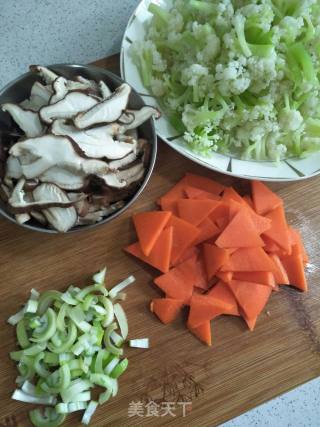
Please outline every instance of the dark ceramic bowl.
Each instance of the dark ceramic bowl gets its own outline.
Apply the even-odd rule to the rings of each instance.
[[[138,189],[126,202],[124,206],[95,224],[89,225],[84,225],[73,227],[68,233],[89,229],[108,222],[119,216],[139,197],[146,185],[152,173],[156,159],[157,147],[157,139],[152,118],[138,128],[139,137],[144,138],[151,144],[151,153],[149,163],[145,177]],[[70,79],[78,75],[80,75],[86,78],[98,81],[103,80],[113,91],[124,82],[121,78],[106,70],[94,66],[61,64],[49,65],[49,68],[65,77]],[[0,92],[0,105],[7,102],[18,103],[29,97],[31,88],[33,84],[36,80],[40,80],[34,73],[28,72],[6,85]],[[9,212],[5,203],[0,198],[0,214],[7,219],[21,226],[32,230],[49,233],[56,233],[58,232],[40,224],[33,219],[24,224],[18,224],[13,215]],[[132,90],[129,101],[129,108],[134,109],[139,109],[145,105],[144,101],[138,93]],[[0,129],[10,127],[11,120],[8,114],[0,110]]]

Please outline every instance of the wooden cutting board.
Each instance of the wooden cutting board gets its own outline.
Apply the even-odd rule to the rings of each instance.
[[[172,186],[187,171],[211,177],[226,185],[233,185],[242,192],[248,190],[248,182],[209,171],[176,153],[163,142],[159,140],[159,153],[152,178],[139,200],[117,220],[89,231],[67,235],[50,235],[28,231],[4,220],[0,220],[0,395],[0,427],[28,426],[27,413],[29,405],[12,401],[10,397],[15,387],[16,369],[7,354],[15,348],[14,329],[5,322],[26,300],[32,287],[42,291],[49,289],[64,290],[68,285],[90,283],[90,274],[105,265],[108,266],[107,286],[111,286],[131,274],[136,275],[137,283],[128,290],[128,298],[124,305],[129,319],[130,337],[149,337],[152,345],[150,350],[128,349],[129,368],[120,381],[120,391],[117,397],[98,409],[91,424],[96,427],[155,426],[166,425],[200,427],[215,426],[311,379],[320,374],[320,259],[318,243],[320,239],[320,177],[291,184],[280,183],[270,185],[284,199],[289,223],[301,230],[310,256],[308,272],[310,291],[307,295],[286,287],[273,295],[266,311],[261,315],[255,331],[251,333],[240,318],[222,317],[213,322],[213,346],[209,348],[202,344],[185,329],[185,319],[179,319],[170,327],[163,326],[149,311],[148,306],[151,299],[160,293],[151,283],[157,272],[123,253],[121,249],[136,239],[130,219],[133,213],[153,209],[155,200]],[[118,56],[95,64],[118,72]],[[72,415],[66,420],[65,426],[79,426],[80,415]],[[181,402],[157,406],[145,406],[148,399],[158,402]],[[181,403],[192,399],[192,405]],[[187,413],[183,417],[183,406]]]

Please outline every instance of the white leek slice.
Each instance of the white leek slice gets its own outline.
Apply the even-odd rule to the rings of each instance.
[[[120,292],[125,288],[135,282],[135,277],[133,276],[129,276],[128,278],[121,282],[117,285],[112,288],[109,293],[110,298],[115,298],[118,293]]]
[[[94,274],[92,278],[93,278],[94,283],[100,284],[104,284],[105,282],[106,271],[107,271],[106,267],[104,267],[104,269]]]
[[[52,396],[39,397],[28,394],[19,389],[16,389],[12,395],[12,399],[23,402],[27,403],[45,405],[55,405],[56,403],[56,397]]]
[[[110,374],[113,370],[118,364],[120,360],[119,358],[115,357],[107,364],[107,365],[104,370],[104,373],[108,375],[110,375]]]
[[[95,401],[91,401],[88,406],[83,415],[81,422],[86,425],[88,425],[89,424],[92,417],[97,408],[98,404],[99,403]]]
[[[23,319],[24,315],[25,314],[24,309],[22,309],[15,314],[9,317],[8,321],[7,322],[13,326],[15,326],[17,323]]]
[[[121,334],[124,340],[127,338],[128,334],[128,323],[126,315],[122,307],[119,303],[116,303],[114,306],[114,313],[117,320],[120,328]]]
[[[129,345],[130,347],[139,348],[149,348],[149,338],[144,338],[140,339],[133,339],[129,341]]]
[[[113,331],[110,335],[110,337],[116,346],[118,346],[118,347],[122,345],[124,340],[123,339],[121,335],[120,335],[115,331]]]

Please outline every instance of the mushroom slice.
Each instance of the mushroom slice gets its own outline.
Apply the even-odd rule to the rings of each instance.
[[[6,103],[1,106],[2,110],[8,112],[16,123],[25,133],[27,137],[35,137],[43,134],[44,130],[44,126],[40,121],[38,113],[30,110],[25,110],[18,105],[11,103]]]
[[[122,168],[130,164],[136,160],[137,158],[137,153],[135,152],[131,152],[126,156],[118,160],[114,160],[109,162],[109,166],[110,170],[117,170]]]
[[[73,206],[64,208],[58,207],[53,207],[47,208],[42,210],[43,215],[45,216],[49,224],[59,232],[66,232],[76,224],[77,218],[77,214],[76,210]],[[66,193],[54,184],[50,184],[44,183],[37,187],[33,192],[33,196],[35,200],[39,203],[43,203],[43,199],[44,200],[54,203],[70,204],[70,201]]]
[[[126,113],[134,116],[134,120],[130,123],[124,125],[123,127],[127,130],[135,129],[148,120],[152,117],[156,119],[160,118],[161,114],[158,109],[155,108],[151,106],[145,106],[138,110],[126,110]]]
[[[42,107],[39,113],[42,120],[46,123],[51,124],[54,119],[65,118],[71,118],[80,112],[84,112],[90,109],[98,103],[96,99],[82,92],[77,91],[73,91],[68,93],[64,98],[54,104]]]
[[[27,222],[31,219],[31,216],[27,213],[23,213],[21,214],[17,214],[16,213],[15,218],[17,222],[17,223],[21,225]]]
[[[11,178],[18,179],[22,177],[22,170],[21,165],[19,159],[10,155],[11,156],[8,156],[6,164],[6,177]]]
[[[67,95],[68,91],[67,85],[67,81],[64,77],[60,76],[52,83],[53,91],[53,93],[51,97],[50,96],[49,104],[53,104],[59,101],[65,97]]]
[[[76,90],[74,89],[84,90],[89,89],[98,94],[99,93],[99,89],[98,85],[96,81],[87,79],[82,76],[76,76],[75,81],[68,81],[68,83],[71,86],[67,88],[70,90]]]
[[[84,182],[85,176],[83,175],[73,173],[65,169],[55,166],[45,171],[39,178],[41,182],[52,183],[56,185],[65,190],[79,190],[84,186]]]
[[[29,70],[30,68],[30,71],[34,72],[40,76],[48,85],[53,83],[58,77],[58,75],[46,67],[38,65],[30,65]]]
[[[55,120],[52,125],[51,130],[54,135],[67,136],[71,138],[80,148],[85,154],[87,156],[91,158],[98,158],[119,159],[127,155],[131,152],[135,150],[136,143],[130,143],[115,141],[111,135],[114,134],[119,130],[119,125],[115,124],[98,127],[86,130],[80,130],[71,125],[67,125],[64,120]]]
[[[20,179],[17,183],[13,190],[11,195],[8,201],[9,206],[13,212],[18,213],[28,213],[34,210],[41,210],[45,208],[52,207],[68,207],[72,205],[69,199],[67,200],[52,200],[49,198],[42,198],[41,203],[34,199],[35,201],[24,191],[25,179]],[[37,187],[33,192],[34,197],[34,192],[40,187]]]
[[[94,106],[87,111],[80,113],[75,117],[74,122],[75,126],[80,129],[83,129],[95,124],[102,123],[111,123],[117,120],[121,116],[122,112],[126,109],[131,91],[131,88],[128,84],[124,83],[116,89],[110,97]]]
[[[40,97],[47,105],[52,94],[52,90],[51,86],[45,86],[39,82],[37,80],[33,85],[31,89],[31,98],[37,96],[35,97]]]
[[[133,113],[130,113],[126,111],[122,113],[122,114],[117,121],[118,121],[118,123],[125,125],[131,124],[134,121],[135,117]],[[127,131],[126,130],[124,127],[123,132]]]
[[[118,177],[118,173],[117,171],[113,171],[103,175],[100,175],[99,178],[101,178],[103,180],[104,184],[108,186],[108,187],[119,188],[125,188],[127,184],[126,183],[126,182],[122,180]]]
[[[47,224],[47,221],[45,216],[39,211],[31,211],[30,214],[30,216],[37,220],[40,224],[45,225]]]
[[[120,171],[117,173],[119,179],[125,181],[127,186],[139,180],[143,177],[145,170],[144,166],[142,162],[140,162],[128,168]]]
[[[17,143],[11,147],[9,153],[17,158],[26,155],[30,155],[37,159],[27,164],[21,165],[24,176],[29,179],[35,178],[42,174],[51,167],[56,166],[67,169],[71,171],[85,175],[94,174],[103,174],[109,171],[108,164],[102,161],[85,158],[75,143],[67,137],[59,136],[48,134],[41,137],[28,139]]]
[[[104,81],[100,81],[98,85],[100,90],[101,95],[104,100],[110,97],[112,94],[111,90],[109,88]]]

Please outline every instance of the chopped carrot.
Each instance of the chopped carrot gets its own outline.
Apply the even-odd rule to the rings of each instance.
[[[262,238],[264,242],[264,250],[268,253],[279,253],[280,251],[280,249],[278,245],[271,239],[268,236],[264,235],[263,234]]]
[[[234,272],[224,272],[220,271],[216,273],[216,277],[225,283],[229,283],[232,280]]]
[[[224,265],[221,269],[221,271],[231,271],[235,272],[240,271],[273,271],[274,266],[268,255],[266,254],[262,248],[258,247],[259,248],[241,248],[235,251],[230,257],[229,262]]]
[[[226,221],[228,222],[229,214],[229,206],[228,204],[224,202],[220,202],[217,206],[215,210],[209,215],[209,219],[211,220],[219,226],[218,222],[216,221],[222,218]]]
[[[217,225],[214,224],[209,218],[205,218],[205,220],[200,223],[197,227],[199,230],[199,235],[197,239],[195,240],[194,244],[197,245],[210,239],[212,239],[216,237],[220,232],[220,230]]]
[[[221,267],[227,263],[229,258],[229,254],[227,250],[218,247],[214,245],[208,244],[203,244],[203,254],[208,280],[215,276],[218,271],[219,271]]]
[[[288,275],[290,284],[291,285],[303,291],[307,291],[308,287],[305,275],[304,268],[303,258],[302,254],[291,254],[293,255],[282,257],[281,261]]]
[[[169,270],[171,255],[173,244],[173,227],[170,227],[163,230],[160,235],[155,244],[149,256],[144,255],[138,242],[128,246],[124,249],[125,251],[147,263],[159,270],[165,273]]]
[[[235,201],[241,204],[244,204],[244,202],[242,198],[233,188],[234,187],[228,187],[226,188],[225,189],[223,193],[222,200],[223,201],[229,204],[230,200],[231,200]]]
[[[244,312],[242,310],[241,314],[243,318],[247,324],[248,327],[250,331],[253,331],[256,325],[256,324],[258,317],[259,316],[251,317],[253,318],[248,318]]]
[[[196,226],[197,226],[207,218],[215,209],[219,204],[219,201],[209,200],[182,199],[177,201],[178,212],[180,218]]]
[[[282,205],[283,203],[281,198],[270,190],[266,185],[259,181],[252,181],[251,183],[252,193],[254,208],[257,213],[261,215],[265,215],[272,210]]]
[[[209,288],[210,284],[209,280],[207,278],[206,269],[204,260],[202,258],[198,259],[195,259],[194,268],[195,281],[194,286],[195,286],[204,290],[206,290]]]
[[[184,251],[180,257],[173,266],[175,266],[189,259],[194,257],[198,257],[200,250],[197,246],[191,246]]]
[[[254,206],[252,198],[248,195],[244,195],[242,198],[245,203],[251,208],[254,209]]]
[[[229,222],[229,221],[228,217],[219,217],[221,218],[217,218],[216,223],[221,233],[222,232],[223,232],[226,227],[228,226]]]
[[[193,187],[189,186],[185,186],[184,189],[185,195],[186,193],[187,198],[192,199],[202,199],[202,200],[206,199],[211,200],[215,200],[220,201],[221,199],[221,197],[215,194]]]
[[[145,256],[149,256],[156,242],[168,221],[171,216],[171,212],[157,211],[152,211],[150,212],[144,212],[133,215],[133,220],[141,249]]]
[[[272,291],[271,287],[259,284],[244,281],[232,280],[228,285],[233,293],[238,303],[241,307],[249,320],[257,317],[261,312],[265,306],[270,296]]]
[[[284,210],[283,205],[282,205],[269,212],[269,213],[265,216],[271,220],[271,229],[264,231],[264,235],[268,237],[272,240],[281,248],[286,252],[290,254],[291,250],[290,240],[288,228]]]
[[[183,305],[183,301],[178,300],[170,298],[157,298],[152,300],[150,304],[150,308],[151,312],[155,313],[158,317],[164,324],[168,324],[175,320],[179,313]]]
[[[210,346],[212,345],[211,330],[211,326],[210,321],[207,321],[192,329],[189,325],[188,327],[191,333],[197,337],[201,341]]]
[[[278,255],[274,254],[270,254],[269,256],[272,261],[273,262],[275,267],[273,271],[274,272],[275,282],[276,280],[277,285],[288,285],[290,284],[289,280],[288,275]]]
[[[254,247],[263,246],[264,244],[263,240],[261,239],[253,222],[247,210],[248,209],[241,209],[235,216],[224,230],[216,241],[216,245],[222,248],[233,248],[250,247]]]
[[[171,264],[174,265],[185,250],[191,246],[198,237],[200,233],[199,229],[193,225],[179,218],[174,215],[173,214],[168,223],[168,225],[173,227],[173,238],[171,258]]]
[[[190,310],[188,320],[188,326],[192,328],[196,327],[205,322],[209,321],[227,311],[232,310],[232,303],[214,299],[212,297],[205,295],[193,294],[190,303]]]
[[[180,181],[173,186],[169,191],[160,197],[159,201],[158,202],[161,207],[162,203],[167,200],[173,200],[175,201],[179,199],[184,198],[184,188],[186,184],[187,186],[186,181],[184,176]]]
[[[263,285],[270,286],[271,288],[275,288],[276,284],[275,278],[273,272],[259,271],[251,271],[249,272],[237,272],[233,273],[233,279],[235,280],[249,282],[257,283]]]
[[[227,310],[223,313],[222,314],[239,316],[240,315],[238,305],[236,300],[233,294],[227,284],[226,284],[221,281],[220,281],[206,294],[211,297],[215,300],[219,300],[231,305],[231,309]]]
[[[221,184],[209,178],[204,177],[199,175],[195,175],[188,172],[185,176],[185,184],[211,193],[217,195],[218,195],[224,190],[224,186]]]
[[[247,205],[243,203],[244,204],[241,204],[233,200],[230,200],[229,205],[229,219],[232,220],[237,213],[241,210],[246,210],[247,214],[249,214],[250,217],[252,221],[255,226],[256,230],[259,235],[261,234],[265,231],[271,228],[271,220],[260,215],[259,215],[252,209]]]
[[[168,297],[183,301],[185,304],[189,301],[192,295],[193,288],[195,284],[194,263],[194,259],[190,259],[186,261],[173,268],[168,272],[154,279],[154,282],[166,295]]]
[[[293,247],[294,246],[297,252],[302,254],[304,264],[308,263],[309,262],[309,258],[304,245],[303,242],[300,232],[298,230],[294,229],[291,227],[289,227],[289,234],[291,239],[291,243]]]

